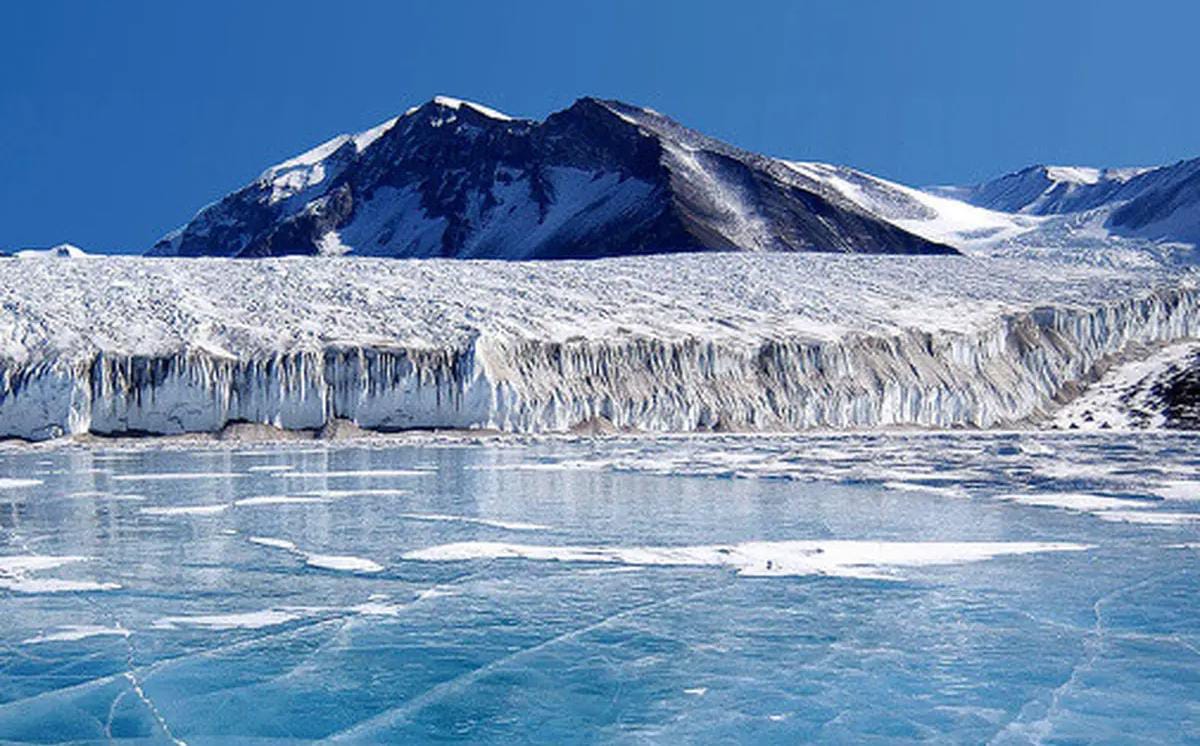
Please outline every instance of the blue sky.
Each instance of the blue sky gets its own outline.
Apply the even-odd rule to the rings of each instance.
[[[1200,96],[1196,95],[1195,31],[1200,27],[1200,2],[801,2],[620,1],[596,2],[375,2],[287,0],[108,2],[38,0],[5,6],[0,40],[0,249],[72,241],[92,250],[141,251],[204,205],[254,178],[263,168],[343,131],[365,129],[439,93],[481,101],[511,114],[539,118],[583,95],[613,97],[655,108],[686,124],[746,148],[784,157],[843,163],[910,184],[971,182],[1037,162],[1119,165],[1151,164],[1200,155]]]

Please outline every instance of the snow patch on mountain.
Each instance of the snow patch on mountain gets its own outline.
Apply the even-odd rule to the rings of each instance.
[[[1116,430],[1155,429],[1174,427],[1194,427],[1200,423],[1194,422],[1200,414],[1200,342],[1190,340],[1165,347],[1123,362],[1109,371],[1082,395],[1058,412],[1053,420],[1054,427],[1089,430],[1112,429]]]
[[[82,258],[92,256],[79,247],[69,243],[62,243],[45,249],[26,249],[18,251],[13,255],[19,258]]]
[[[490,118],[502,121],[511,121],[515,118],[491,108],[478,103],[441,95],[440,95],[433,98],[434,103],[457,110],[465,106],[474,110]]]

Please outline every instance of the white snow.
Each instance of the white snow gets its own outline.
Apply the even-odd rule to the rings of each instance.
[[[162,472],[153,472],[149,473],[132,473],[110,476],[111,481],[176,481],[199,480],[205,481],[244,477],[249,475],[232,472],[180,472],[176,473]]]
[[[348,497],[363,496],[402,496],[411,494],[411,490],[401,489],[357,489],[335,490],[316,490],[304,492],[303,496],[309,496],[320,499],[340,499]]]
[[[52,632],[45,633],[23,640],[21,644],[42,644],[54,642],[61,642],[78,641],[95,637],[110,636],[129,637],[131,633],[128,629],[120,626],[84,625],[65,625]]]
[[[280,549],[288,551],[297,551],[297,547],[293,542],[286,540],[268,537],[251,536],[248,540],[252,543],[272,548]]]
[[[28,478],[0,477],[0,489],[18,489],[36,486],[42,484],[44,480]]]
[[[120,585],[116,583],[85,580],[69,580],[57,578],[30,577],[30,574],[56,569],[68,565],[89,561],[87,557],[75,556],[17,555],[15,556],[0,556],[0,589],[24,594],[64,593],[118,590]]]
[[[321,498],[312,496],[295,496],[274,495],[270,496],[261,496],[238,499],[232,504],[236,507],[246,507],[303,504],[319,503],[324,502]]]
[[[1101,170],[1093,167],[1069,166],[1049,166],[1046,170],[1047,175],[1051,180],[1065,182],[1083,184],[1097,184],[1101,179]]]
[[[1110,429],[1115,430],[1149,429],[1161,428],[1166,418],[1154,401],[1153,386],[1165,372],[1185,366],[1190,358],[1200,353],[1200,344],[1193,340],[1164,346],[1146,356],[1126,361],[1114,367],[1080,396],[1057,412],[1053,420],[1055,427],[1088,430]]]
[[[305,561],[308,566],[316,568],[343,572],[360,573],[378,573],[384,569],[382,565],[368,559],[345,555],[308,554]]]
[[[933,486],[919,483],[890,480],[883,482],[882,486],[890,490],[897,491],[933,494],[956,499],[964,499],[969,497],[968,493],[961,487],[953,487]]]
[[[746,576],[824,575],[855,578],[892,579],[895,568],[968,563],[1007,555],[1087,550],[1089,545],[1046,542],[886,542],[843,540],[808,541],[749,542],[737,544],[667,547],[575,546],[547,546],[484,542],[466,542],[442,545],[406,553],[402,558],[412,561],[442,562],[487,559],[522,559],[540,561],[607,563],[641,566],[712,566],[729,567]]]
[[[997,495],[996,499],[1012,502],[1028,506],[1058,508],[1076,512],[1092,512],[1117,509],[1136,509],[1153,508],[1154,504],[1150,501],[1115,498],[1085,493],[1064,493],[1040,492],[1038,493]]]
[[[372,478],[396,478],[428,476],[431,472],[422,470],[410,469],[365,469],[361,470],[335,470],[310,472],[292,471],[283,471],[275,476],[286,479],[316,479],[323,478],[332,479],[355,478],[363,479]]]
[[[385,567],[371,560],[354,556],[323,554],[307,552],[298,548],[296,544],[290,541],[276,538],[254,536],[249,538],[250,542],[265,547],[283,550],[303,558],[306,565],[315,568],[343,572],[366,574],[381,572]]]
[[[550,530],[548,526],[534,523],[442,514],[410,513],[397,513],[397,517],[410,520],[432,522],[450,522],[465,523],[515,531],[527,531]]]
[[[985,209],[954,199],[939,196],[848,168],[815,162],[785,162],[790,168],[808,177],[831,186],[840,194],[869,212],[919,236],[975,254],[984,254],[995,245],[1033,231],[1046,222],[1046,218],[1014,215]]]
[[[151,623],[154,629],[174,629],[196,627],[213,630],[254,629],[281,625],[304,618],[300,612],[275,609],[258,611],[188,616],[169,616],[160,618]]]
[[[330,161],[331,157],[347,144],[353,144],[354,153],[361,153],[372,145],[398,122],[401,117],[395,117],[359,133],[338,135],[297,156],[267,168],[258,178],[259,183],[270,188],[268,203],[274,204],[297,197],[325,181],[327,177],[338,174],[347,163]]]
[[[1200,522],[1200,513],[1189,513],[1156,511],[1152,512],[1131,510],[1110,510],[1096,512],[1095,515],[1105,521],[1164,526],[1186,525]]]
[[[1200,481],[1190,480],[1177,480],[1164,483],[1151,488],[1150,491],[1166,500],[1200,501]]]
[[[446,96],[438,95],[433,99],[434,103],[457,110],[464,106],[468,107],[490,118],[505,121],[512,121],[513,118],[492,108],[473,102]]]
[[[226,503],[212,504],[174,506],[143,507],[140,512],[146,515],[157,516],[175,516],[179,515],[206,516],[219,514],[227,510],[230,506]]]

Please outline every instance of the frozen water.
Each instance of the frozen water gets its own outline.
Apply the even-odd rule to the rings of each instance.
[[[1104,742],[1195,742],[1200,736],[1199,514],[1194,512],[1200,454],[1190,436],[1146,433],[869,434],[458,441],[427,436],[388,445],[91,449],[73,447],[0,448],[0,742],[291,743],[321,740],[370,744],[434,741],[861,743],[932,741],[951,743]],[[133,481],[143,501],[114,500]]]

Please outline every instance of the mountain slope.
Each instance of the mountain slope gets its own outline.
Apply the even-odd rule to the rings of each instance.
[[[1037,165],[979,184],[963,187],[934,187],[927,190],[934,194],[961,200],[986,209],[1036,216],[1087,214],[1114,235],[1160,242],[1200,243],[1200,157],[1154,168],[1104,169]]]
[[[439,97],[365,133],[341,136],[263,173],[254,183],[201,210],[192,221],[155,244],[152,255],[261,257],[294,254],[354,254],[370,256],[526,259],[573,258],[705,250],[927,254],[956,253],[951,247],[908,230],[869,211],[825,182],[778,160],[745,152],[682,126],[655,112],[614,101],[585,98],[539,122],[512,118],[477,104]]]

